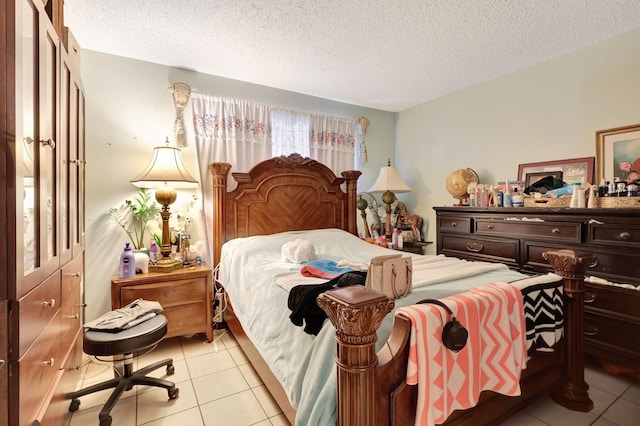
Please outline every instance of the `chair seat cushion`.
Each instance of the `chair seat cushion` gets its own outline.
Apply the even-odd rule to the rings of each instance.
[[[83,348],[84,352],[90,355],[107,356],[114,355],[127,354],[146,349],[158,343],[167,334],[167,318],[163,315],[156,315],[156,316],[133,327],[116,333],[91,330],[84,333],[83,338]]]

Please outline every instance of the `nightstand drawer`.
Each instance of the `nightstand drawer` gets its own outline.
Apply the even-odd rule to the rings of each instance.
[[[139,298],[151,301],[158,301],[165,309],[172,306],[192,303],[205,302],[205,297],[206,283],[204,278],[197,278],[158,283],[145,284],[134,286],[126,286],[121,289],[121,305],[124,306]]]
[[[502,236],[519,235],[525,236],[528,238],[542,238],[559,242],[576,243],[580,243],[582,238],[582,225],[578,223],[554,222],[542,222],[519,220],[493,220],[479,219],[475,221],[475,233],[483,235],[498,235]]]
[[[139,298],[151,301],[158,301],[164,309],[163,313],[168,319],[168,331],[166,337],[170,337],[205,332],[210,343],[213,339],[213,302],[212,273],[210,268],[204,265],[199,265],[193,267],[181,269],[166,273],[158,273],[138,274],[131,278],[122,278],[114,277],[111,282],[111,293],[112,309],[116,309],[124,306]]]
[[[471,233],[471,218],[464,217],[460,217],[440,216],[438,219],[438,225],[441,233],[442,232]]]
[[[519,257],[519,241],[510,239],[472,238],[461,236],[441,234],[442,244],[441,252],[446,255],[451,255],[466,258],[470,257],[479,260],[495,261],[513,264],[516,263]]]
[[[589,242],[596,244],[614,245],[615,246],[628,248],[629,247],[640,247],[640,226],[627,225],[621,224],[607,224],[589,223]]]

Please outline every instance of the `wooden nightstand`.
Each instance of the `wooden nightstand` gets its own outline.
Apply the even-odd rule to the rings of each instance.
[[[204,265],[176,270],[169,273],[157,273],[139,274],[131,278],[119,278],[116,274],[111,282],[111,289],[112,309],[120,308],[139,298],[158,301],[164,308],[163,314],[168,318],[168,332],[165,338],[204,332],[209,342],[213,340],[212,315],[212,273],[210,268]]]
[[[425,247],[433,242],[430,241],[425,241],[427,242],[404,242],[403,244],[403,248],[399,248],[395,250],[401,251],[419,254],[424,254],[424,247]]]

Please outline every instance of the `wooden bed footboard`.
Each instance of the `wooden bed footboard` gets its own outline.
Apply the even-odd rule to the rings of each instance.
[[[393,309],[394,302],[375,292],[356,286],[327,291],[318,297],[318,303],[325,311],[336,328],[337,350],[336,356],[337,372],[337,424],[342,426],[412,424],[415,415],[417,390],[405,383],[410,324],[406,320],[396,317],[391,336],[383,349],[375,353],[376,331],[385,315]],[[454,413],[445,424],[450,425],[493,424],[503,420],[539,396],[549,392],[556,403],[577,411],[590,411],[593,407],[584,377],[583,321],[584,293],[584,274],[589,264],[594,260],[592,255],[568,250],[556,250],[543,254],[558,275],[562,277],[564,286],[564,338],[560,343],[561,349],[552,353],[537,353],[525,369],[521,382],[522,395],[518,398],[508,397],[490,392],[484,392],[478,405],[472,409]]]

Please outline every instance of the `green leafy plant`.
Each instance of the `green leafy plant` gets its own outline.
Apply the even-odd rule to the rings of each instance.
[[[117,208],[109,208],[108,215],[125,231],[132,243],[132,249],[139,250],[144,248],[145,232],[148,222],[156,217],[160,211],[160,207],[155,203],[152,193],[149,189],[144,188],[140,188],[134,200],[127,199],[121,207]]]

